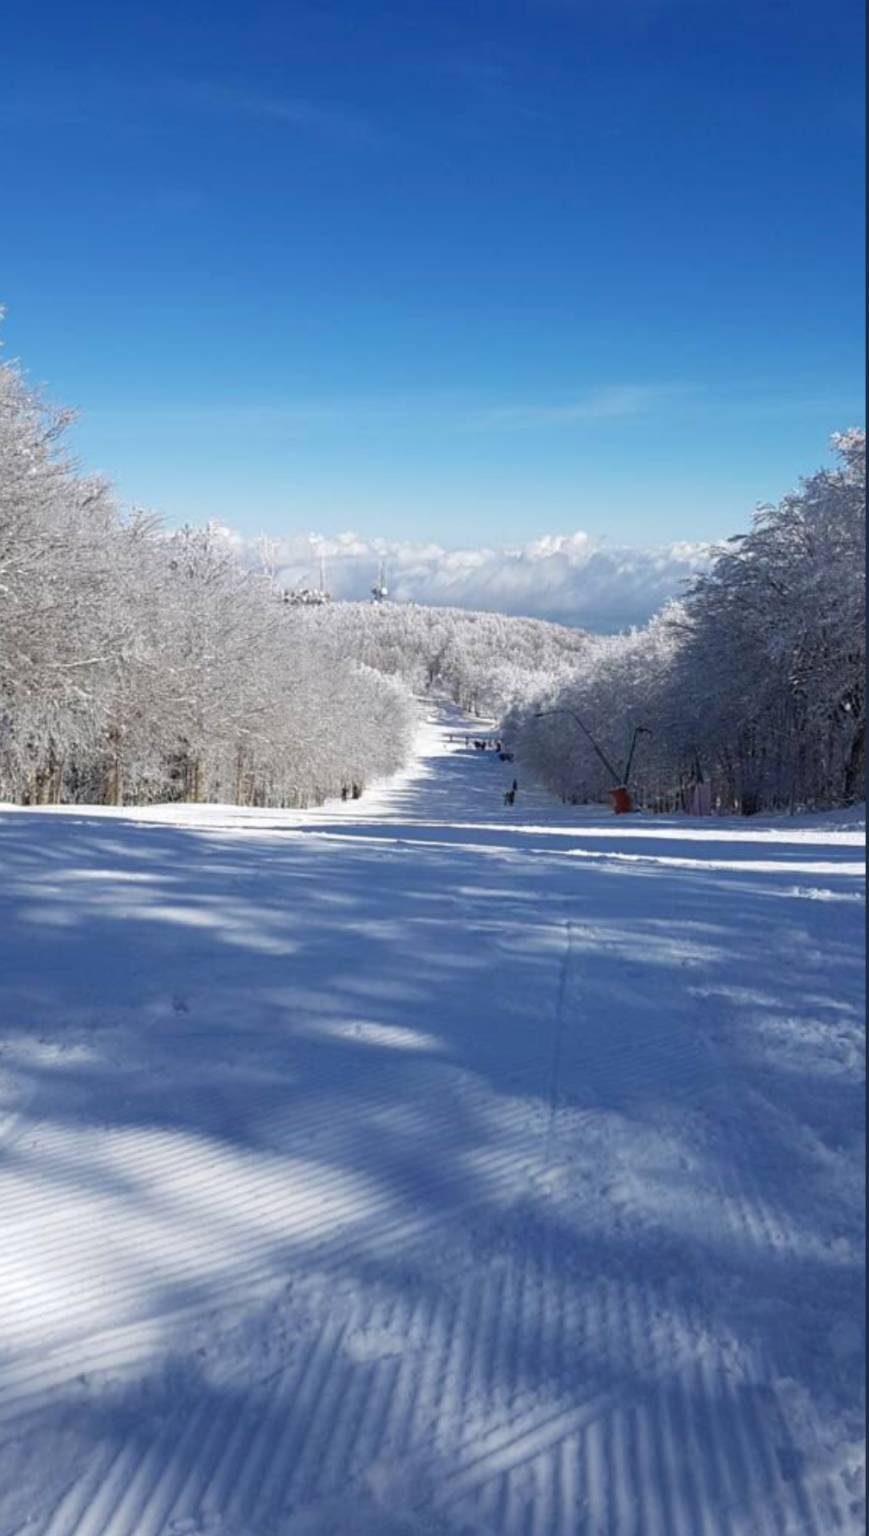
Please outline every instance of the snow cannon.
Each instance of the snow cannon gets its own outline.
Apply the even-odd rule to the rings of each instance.
[[[625,785],[619,785],[607,791],[611,797],[614,814],[622,814],[632,812],[634,808],[630,793]]]

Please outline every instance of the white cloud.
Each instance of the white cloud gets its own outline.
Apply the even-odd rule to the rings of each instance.
[[[301,533],[268,540],[270,562],[284,587],[316,586],[320,555],[324,559],[327,587],[336,599],[367,599],[381,560],[385,561],[391,600],[493,611],[548,619],[597,631],[611,631],[646,622],[669,598],[680,594],[684,580],[708,563],[708,544],[682,542],[650,547],[612,546],[592,540],[583,530],[568,534],[547,534],[523,547],[446,550],[437,544],[363,538],[350,531],[335,536]],[[258,543],[225,530],[245,559],[255,559]]]

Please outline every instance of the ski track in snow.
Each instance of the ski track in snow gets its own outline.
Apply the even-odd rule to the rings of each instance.
[[[446,739],[464,723],[447,707],[424,728],[415,765],[359,802],[295,814],[210,807],[7,809],[0,817],[3,1037],[0,1055],[0,1536],[732,1536],[825,1536],[862,1530],[862,829],[849,816],[706,823],[563,808],[521,782],[516,807],[500,809],[513,768]]]

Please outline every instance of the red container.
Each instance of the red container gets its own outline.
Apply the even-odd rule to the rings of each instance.
[[[630,813],[633,809],[633,804],[628,789],[624,786],[617,786],[609,791],[613,806],[614,813],[619,814]]]

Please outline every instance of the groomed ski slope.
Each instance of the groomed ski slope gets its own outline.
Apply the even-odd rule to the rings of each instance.
[[[514,808],[501,802],[515,768],[446,741],[455,710],[426,725],[413,769],[363,801],[296,815],[220,808],[5,810],[0,816],[0,967],[4,1023],[0,1133],[0,1533],[5,1536],[718,1536],[824,1536],[862,1531],[862,828],[852,817],[696,822],[565,808],[522,785]]]

